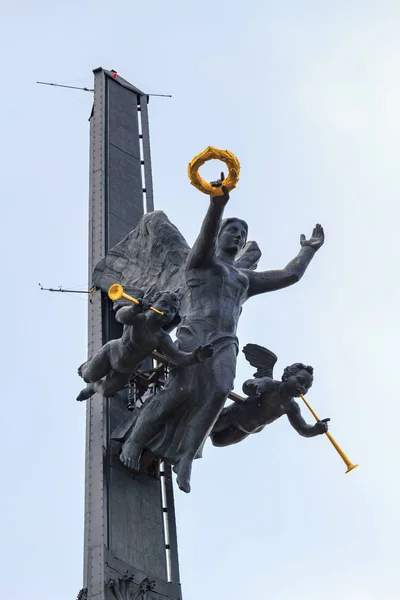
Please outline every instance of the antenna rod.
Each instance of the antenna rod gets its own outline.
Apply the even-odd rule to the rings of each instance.
[[[37,81],[37,84],[63,88],[80,90],[88,92],[94,92],[94,89],[85,87],[80,87],[68,85],[59,84],[51,82],[47,82]],[[151,94],[147,94],[147,96],[172,98],[172,95],[162,94],[155,94],[149,93]]]
[[[92,89],[85,87],[79,87],[75,86],[65,85],[49,82],[46,82],[38,81],[35,83],[42,85],[52,86],[57,87],[72,89],[80,90],[88,92],[94,92],[94,89]]]
[[[165,97],[172,98],[172,95],[160,94],[147,94],[147,96],[158,97]]]
[[[47,288],[43,287],[39,282],[40,289],[43,291],[55,292],[64,293],[70,293],[87,294],[91,294],[92,290],[89,291],[64,289],[60,286],[60,287],[56,289],[54,288]]]

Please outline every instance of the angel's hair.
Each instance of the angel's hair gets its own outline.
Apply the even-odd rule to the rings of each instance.
[[[178,311],[181,305],[181,299],[180,295],[176,292],[164,291],[158,291],[151,300],[152,303],[154,303],[163,295],[168,295],[172,301],[176,304],[177,304],[178,309]]]
[[[248,228],[248,224],[243,220],[236,217],[230,217],[232,218],[227,218],[223,220],[220,229],[219,233],[220,235],[223,230],[223,229],[229,225],[234,222],[238,222],[242,224],[244,227],[246,231],[246,235],[245,244],[247,240]]]
[[[296,375],[299,371],[303,370],[307,371],[310,375],[313,375],[313,367],[311,366],[307,366],[301,363],[296,363],[294,364],[286,367],[284,370],[282,377],[282,381],[287,381],[288,377]]]

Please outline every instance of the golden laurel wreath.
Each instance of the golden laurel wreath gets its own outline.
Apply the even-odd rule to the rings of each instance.
[[[206,162],[213,159],[217,159],[223,161],[228,167],[229,173],[225,180],[221,184],[230,191],[235,188],[239,180],[240,172],[240,164],[236,156],[231,152],[227,150],[222,150],[209,146],[202,152],[195,156],[188,166],[188,174],[191,184],[200,191],[208,195],[215,196],[219,196],[223,195],[222,187],[214,187],[208,182],[203,179],[199,174],[199,168]]]

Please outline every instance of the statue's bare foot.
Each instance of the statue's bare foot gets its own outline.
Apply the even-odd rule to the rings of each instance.
[[[177,484],[180,490],[186,493],[190,493],[191,489],[190,480],[191,477],[192,461],[188,461],[184,460],[174,465],[173,470],[177,475]]]
[[[177,477],[177,484],[180,490],[186,493],[190,493],[191,489],[190,481],[187,479],[181,479],[178,475]]]
[[[128,439],[123,445],[121,454],[120,455],[120,460],[124,465],[127,468],[132,471],[139,472],[140,468],[140,458],[142,450],[138,445]]]
[[[76,399],[78,401],[83,401],[89,399],[95,392],[92,386],[93,385],[88,385],[80,392]]]

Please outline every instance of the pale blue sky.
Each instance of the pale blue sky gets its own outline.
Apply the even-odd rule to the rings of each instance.
[[[149,92],[173,94],[173,99],[151,99],[150,112],[156,207],[163,209],[191,243],[195,238],[208,200],[188,184],[185,166],[194,155],[209,144],[233,150],[242,162],[242,177],[226,212],[248,220],[250,239],[256,239],[264,252],[260,268],[280,268],[297,253],[300,233],[310,234],[315,222],[323,223],[328,239],[301,282],[290,289],[252,300],[244,309],[239,331],[240,341],[264,344],[279,355],[277,377],[285,366],[299,360],[315,366],[315,385],[307,397],[322,417],[331,416],[331,431],[360,468],[345,477],[343,464],[325,438],[302,439],[284,419],[243,443],[225,450],[207,446],[202,460],[195,463],[192,494],[176,493],[181,572],[185,600],[263,598],[278,600],[389,600],[399,599],[399,507],[398,456],[399,257],[398,222],[400,115],[400,5],[398,0],[270,1],[179,3],[71,0],[67,2],[0,0],[0,46],[3,59],[2,93],[0,98],[3,285],[3,380],[1,432],[2,456],[1,533],[2,597],[12,600],[71,600],[81,587],[83,531],[84,407],[74,402],[81,383],[75,371],[86,355],[86,298],[41,293],[37,284],[86,287],[87,276],[88,150],[90,94],[36,86],[36,79],[92,85],[92,68],[114,68],[132,83]],[[240,356],[236,389],[254,372]],[[219,174],[219,165],[207,165],[206,175]]]

